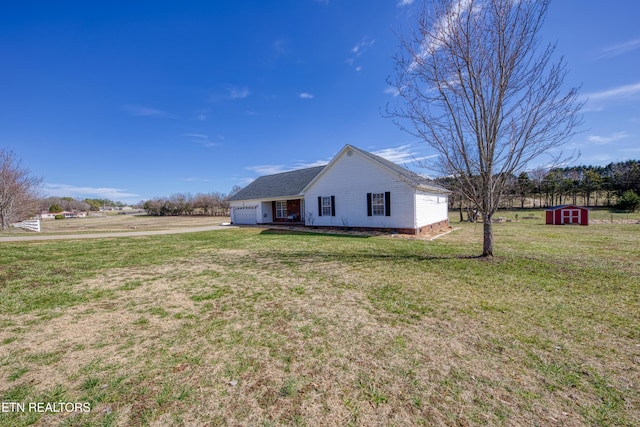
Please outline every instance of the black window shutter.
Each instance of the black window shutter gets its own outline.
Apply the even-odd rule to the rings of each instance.
[[[372,216],[372,193],[367,193],[367,216]]]
[[[332,195],[331,198],[331,216],[335,216],[335,196]]]
[[[318,216],[322,216],[322,197],[320,196],[318,196]]]
[[[391,209],[390,192],[385,192],[385,216],[391,216]]]

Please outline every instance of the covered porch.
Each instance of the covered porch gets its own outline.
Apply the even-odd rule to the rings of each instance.
[[[299,198],[291,199],[274,200],[267,202],[263,202],[263,223],[284,224],[291,224],[300,225],[305,223],[304,206],[304,198]]]

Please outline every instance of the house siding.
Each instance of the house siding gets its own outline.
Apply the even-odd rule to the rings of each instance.
[[[260,205],[260,211],[258,214],[258,218],[257,222],[260,223],[269,223],[273,222],[274,218],[274,214],[273,214],[271,206],[272,206],[272,202],[265,202],[263,201]]]
[[[337,227],[398,228],[410,228],[414,223],[414,189],[408,184],[384,168],[365,158],[353,150],[351,157],[344,152],[328,170],[323,171],[314,184],[305,191],[305,202],[306,208],[305,217],[306,225]],[[390,193],[390,216],[367,216],[367,193]],[[318,211],[318,197],[335,196],[335,216],[319,216]]]
[[[415,195],[416,205],[416,222],[414,228],[419,228],[427,225],[436,223],[448,219],[448,196],[444,194],[436,194],[417,190]]]

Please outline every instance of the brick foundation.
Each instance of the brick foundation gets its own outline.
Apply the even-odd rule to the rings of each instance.
[[[317,228],[341,230],[348,228],[349,230],[371,232],[394,233],[421,236],[435,235],[448,230],[450,228],[448,219],[442,221],[420,227],[416,229],[410,228],[390,228],[368,227],[347,227],[325,226],[313,226],[313,228]]]
[[[415,230],[415,235],[421,236],[424,235],[428,235],[437,234],[444,231],[448,230],[450,228],[448,219],[439,222],[423,226]]]

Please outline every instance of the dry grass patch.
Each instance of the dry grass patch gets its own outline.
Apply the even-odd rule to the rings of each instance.
[[[467,258],[469,241],[476,241],[472,225],[434,242],[399,239],[260,232],[254,229],[93,243],[81,242],[66,264],[73,280],[45,286],[44,275],[28,277],[32,270],[18,268],[4,278],[7,288],[26,285],[47,296],[42,286],[73,295],[73,301],[56,307],[27,305],[17,299],[10,307],[26,307],[0,316],[0,399],[24,402],[55,399],[91,402],[90,414],[0,414],[6,425],[391,425],[635,425],[640,419],[640,359],[637,288],[629,285],[635,260],[623,261],[628,247],[618,251],[609,243],[601,251],[625,264],[613,271],[598,263],[582,267],[575,250],[594,257],[592,250],[569,241],[572,252],[547,261],[543,242],[559,243],[554,236],[519,223],[498,229],[505,254],[490,262]],[[33,245],[14,245],[17,253],[39,256]],[[89,266],[87,256],[96,261],[93,269],[77,272],[74,266]],[[45,271],[60,267],[45,261],[40,264]],[[55,243],[40,247],[44,255]],[[574,239],[592,239],[575,233]]]

